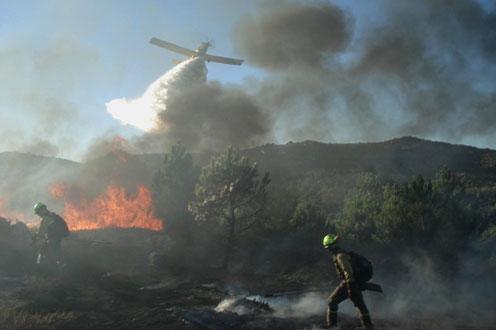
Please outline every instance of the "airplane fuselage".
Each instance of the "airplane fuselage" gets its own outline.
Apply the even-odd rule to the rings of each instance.
[[[208,49],[211,45],[211,43],[209,42],[204,42],[195,50],[196,54],[191,57],[205,57],[206,53],[207,53]]]

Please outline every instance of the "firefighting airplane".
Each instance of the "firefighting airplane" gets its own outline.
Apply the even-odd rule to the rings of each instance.
[[[150,43],[155,45],[183,55],[185,55],[191,58],[198,58],[196,57],[204,58],[208,62],[215,62],[224,64],[237,65],[241,65],[244,60],[240,59],[231,58],[218,56],[207,54],[207,51],[211,44],[210,42],[205,42],[200,45],[196,50],[191,50],[174,44],[154,37],[150,41]]]

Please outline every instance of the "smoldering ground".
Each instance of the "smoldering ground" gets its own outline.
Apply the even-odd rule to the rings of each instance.
[[[373,282],[381,283],[384,290],[383,294],[365,291],[364,297],[374,320],[417,320],[417,322],[433,320],[426,328],[455,328],[470,322],[481,326],[485,325],[489,326],[494,318],[493,311],[495,307],[493,298],[496,291],[496,287],[489,276],[485,276],[481,273],[485,267],[482,259],[473,254],[463,255],[466,259],[457,275],[451,279],[435,270],[435,266],[430,258],[426,255],[420,256],[404,255],[400,263],[404,270],[400,273],[389,273],[380,267],[375,267],[377,273],[374,277]],[[284,318],[305,318],[325,314],[330,294],[339,281],[336,277],[332,283],[322,283],[321,288],[315,292],[295,291],[286,295],[248,295],[224,299],[217,307],[217,311],[230,311],[242,315],[251,311],[235,303],[243,297],[251,301],[266,303],[272,308],[272,315]],[[345,300],[339,307],[339,313],[348,317],[356,317],[357,312],[350,300]],[[480,279],[474,282],[474,278]]]
[[[451,277],[437,271],[435,263],[426,255],[404,255],[401,262],[405,268],[405,272],[398,274],[379,273],[378,280],[382,280],[386,288],[386,292],[384,296],[370,294],[372,305],[372,310],[376,312],[379,317],[388,317],[399,318],[412,317],[420,319],[432,319],[449,315],[452,320],[452,325],[469,320],[475,323],[488,324],[493,321],[495,304],[492,297],[496,294],[496,287],[490,279],[486,261],[474,251],[466,252],[461,256],[462,262],[455,276]]]

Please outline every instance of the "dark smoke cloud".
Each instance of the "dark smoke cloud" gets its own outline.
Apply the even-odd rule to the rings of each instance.
[[[282,4],[243,21],[233,30],[239,51],[249,62],[262,68],[279,71],[261,83],[259,97],[262,104],[273,111],[278,132],[284,139],[305,138],[340,141],[387,139],[399,135],[415,135],[461,143],[467,138],[475,138],[484,144],[493,145],[496,134],[495,98],[496,92],[490,76],[496,74],[494,53],[496,46],[495,12],[488,13],[475,1],[462,0],[458,1],[438,0],[434,1],[385,1],[381,3],[383,20],[365,22],[355,29],[353,22],[362,18],[349,19],[342,10],[332,5]],[[335,23],[333,33],[329,33],[330,25]],[[328,13],[327,19],[321,20],[323,13]]]
[[[244,18],[234,30],[234,40],[240,52],[246,56],[249,63],[270,70],[283,70],[292,65],[302,65],[312,67],[325,64],[326,54],[342,51],[348,43],[352,29],[347,17],[341,9],[331,4],[300,5],[296,4],[284,4],[284,5],[267,9],[257,16],[249,16]]]
[[[142,98],[125,102],[131,105],[144,99],[150,100],[154,110],[158,113],[154,129],[140,136],[129,139],[110,133],[94,140],[83,158],[84,162],[82,180],[78,185],[85,187],[86,191],[100,191],[112,181],[131,188],[141,182],[150,182],[150,176],[157,168],[147,168],[147,164],[140,162],[134,155],[144,153],[160,153],[169,152],[171,146],[180,143],[191,152],[218,152],[230,144],[240,148],[255,146],[268,140],[272,131],[272,119],[254,96],[248,94],[237,86],[227,86],[215,81],[207,82],[202,79],[198,80],[198,72],[194,68],[199,60],[192,60],[184,64],[182,69],[177,67],[152,84]],[[97,178],[95,182],[90,178]]]
[[[117,134],[113,134],[109,132],[105,135],[98,138],[93,141],[88,148],[83,158],[84,161],[90,161],[99,158],[107,157],[110,153],[111,155],[118,154],[127,154],[137,152],[133,145],[128,140]]]
[[[240,147],[252,146],[265,140],[271,129],[269,118],[259,106],[256,100],[237,88],[224,86],[217,82],[210,82],[205,84],[199,84],[183,90],[170,97],[167,110],[162,112],[159,117],[165,127],[163,134],[159,133],[169,143],[181,143],[193,150],[218,150],[230,144]]]
[[[421,40],[414,38],[401,36],[394,33],[385,32],[380,38],[374,38],[368,42],[366,51],[358,65],[353,69],[353,73],[358,76],[373,73],[377,73],[387,75],[392,75],[403,79],[407,79],[409,75],[421,73],[423,68],[429,63],[419,63],[419,59],[423,57],[424,46]],[[380,34],[384,31],[376,31]]]
[[[130,145],[141,151],[150,152],[167,152],[171,146],[179,142],[192,151],[217,151],[229,145],[234,145],[238,147],[247,147],[266,141],[272,129],[270,118],[254,97],[243,90],[240,86],[224,85],[215,81],[207,82],[207,72],[205,60],[201,58],[193,58],[180,63],[160,77],[148,87],[142,96],[133,100],[121,99],[113,100],[107,103],[107,110],[116,118],[124,123],[136,126],[146,131],[144,135],[134,139]],[[150,120],[143,121],[142,117],[146,114]]]
[[[224,86],[217,82],[210,82],[195,85],[168,95],[167,109],[159,113],[159,127],[151,132],[131,141],[131,145],[137,150],[149,152],[167,152],[173,144],[180,143],[193,152],[218,151],[229,145],[233,145],[242,148],[256,145],[269,139],[272,128],[271,119],[255,99],[238,88]]]
[[[494,128],[496,124],[496,118],[489,118],[495,104],[487,106],[496,95],[494,89],[484,93],[477,91],[477,84],[488,84],[480,77],[480,73],[473,65],[478,62],[481,68],[487,66],[488,71],[494,70],[494,58],[487,56],[494,47],[494,30],[492,14],[488,14],[474,1],[425,1],[392,6],[392,16],[388,25],[366,39],[364,56],[354,72],[358,78],[373,74],[388,78],[386,84],[399,87],[399,91],[402,95],[406,112],[412,115],[412,119],[399,127],[400,131],[406,134],[437,135],[445,139],[459,141],[466,135],[483,135],[489,133],[469,128],[479,126],[479,121]]]

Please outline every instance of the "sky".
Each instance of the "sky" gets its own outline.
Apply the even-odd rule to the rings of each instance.
[[[227,56],[237,56],[231,45],[230,28],[239,16],[252,9],[253,4],[231,6],[229,1],[26,1],[2,1],[0,5],[0,63],[3,71],[0,81],[0,117],[2,128],[0,147],[1,151],[23,147],[24,140],[36,144],[37,135],[62,143],[60,157],[78,158],[92,140],[103,134],[117,133],[127,136],[140,133],[131,127],[124,127],[105,111],[105,103],[115,98],[139,96],[152,81],[174,66],[173,60],[185,58],[149,44],[150,37],[159,37],[193,49],[206,40],[213,40],[214,46],[212,53]],[[235,67],[213,64],[208,66],[210,79],[236,84],[251,75],[264,74],[249,66]],[[49,110],[50,115],[40,125],[38,118],[44,116],[38,112],[55,107],[65,110]],[[67,116],[74,119],[68,125]]]
[[[237,47],[234,32],[239,23],[252,15],[259,15],[267,8],[280,6],[291,1],[167,0],[119,1],[73,0],[24,0],[14,1],[0,0],[0,151],[16,150],[53,155],[80,161],[89,146],[101,137],[118,134],[127,137],[139,136],[142,132],[135,128],[123,125],[106,112],[105,104],[113,99],[139,97],[151,83],[174,66],[173,60],[182,57],[149,44],[150,37],[157,37],[194,49],[203,41],[212,40],[214,45],[210,52],[218,55],[243,58],[245,54]],[[383,134],[354,134],[355,129],[363,129],[347,119],[343,121],[350,124],[350,130],[341,131],[335,126],[336,134],[316,134],[304,126],[296,134],[285,126],[294,125],[299,115],[294,114],[275,118],[274,130],[267,142],[284,143],[292,139],[319,138],[327,142],[350,142],[391,138],[401,134],[401,130],[390,130]],[[257,84],[269,83],[271,79],[281,73],[249,60],[240,67],[208,63],[208,79],[226,86],[250,86],[254,89],[262,89]],[[384,9],[396,6],[390,1],[353,1],[337,0],[331,2],[353,19],[354,37],[358,36],[372,24],[379,25],[388,19]],[[494,134],[481,136],[472,133],[462,136],[433,131],[409,130],[422,137],[495,148]],[[337,60],[342,66],[348,61],[352,62],[357,52],[343,51]],[[477,82],[478,88],[492,92],[491,79],[487,78]],[[488,12],[494,11],[494,1],[487,0],[477,2]],[[332,118],[338,123],[344,115],[338,111],[326,114],[326,120]],[[387,110],[393,116],[401,117],[398,122],[407,120],[409,113],[397,113]],[[475,58],[470,64],[478,70],[486,63]],[[299,1],[304,5],[324,2],[320,1]],[[391,108],[397,106],[391,101]]]

